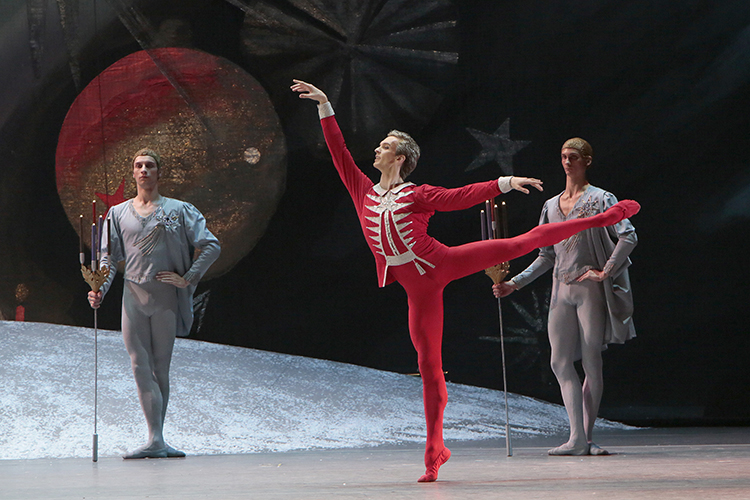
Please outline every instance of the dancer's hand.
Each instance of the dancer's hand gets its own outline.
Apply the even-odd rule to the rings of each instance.
[[[586,280],[592,280],[590,281],[600,282],[605,280],[609,275],[604,271],[600,271],[593,269],[589,270],[576,280],[579,282],[582,282]]]
[[[99,309],[102,299],[102,292],[100,291],[97,292],[89,291],[87,297],[91,307],[94,309]]]
[[[539,191],[543,191],[543,186],[542,188],[543,181],[535,178],[519,177],[513,176],[510,181],[511,188],[518,191],[522,192],[525,194],[529,194],[529,190],[522,186],[529,185],[535,187]]]
[[[181,288],[185,288],[191,284],[177,273],[165,271],[157,273],[155,277],[159,282],[170,284],[176,287]]]
[[[494,296],[498,298],[502,298],[507,296],[518,289],[517,285],[511,281],[505,281],[498,284],[493,285],[492,289]]]
[[[323,104],[328,101],[327,95],[313,85],[299,80],[293,79],[294,84],[290,87],[293,92],[298,92],[300,98],[315,100],[319,104]]]

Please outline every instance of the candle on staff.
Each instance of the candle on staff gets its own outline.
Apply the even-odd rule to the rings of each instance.
[[[508,220],[506,203],[503,201],[501,204],[501,211],[502,231],[502,235],[501,237],[505,238],[509,238]]]
[[[79,220],[79,260],[81,265],[83,265],[85,261],[83,235],[84,226],[83,221],[83,215],[80,215]]]
[[[494,204],[493,208],[494,230],[494,236],[497,240],[497,238],[502,238],[501,220],[500,219],[498,204]]]
[[[96,203],[96,199],[92,200],[92,223],[95,224],[96,224],[97,220],[97,214]],[[92,244],[93,246],[93,241]]]
[[[481,238],[483,241],[487,239],[487,230],[486,215],[484,210],[480,210],[480,220],[481,234]]]
[[[492,206],[494,202],[494,199],[485,201],[485,209],[487,229],[487,239],[493,239],[494,235],[494,232],[492,216]]]
[[[101,244],[103,224],[103,216],[99,214],[97,225],[97,243],[96,247],[97,251],[97,261],[101,261]]]
[[[111,223],[111,215],[108,214],[107,221],[107,256],[111,255],[111,228],[112,230]],[[109,262],[112,259],[108,259]]]
[[[91,267],[92,271],[96,270],[96,255],[95,242],[97,241],[96,228],[96,224],[92,222],[91,229]]]

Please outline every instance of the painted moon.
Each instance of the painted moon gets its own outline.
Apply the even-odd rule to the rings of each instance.
[[[76,99],[67,114],[60,133],[56,155],[56,177],[58,194],[69,219],[78,232],[80,214],[88,222],[92,212],[92,201],[97,201],[97,214],[104,214],[108,208],[135,196],[132,166],[133,154],[143,147],[151,147],[162,156],[160,193],[192,203],[205,215],[209,229],[219,238],[222,246],[221,257],[208,271],[207,278],[223,275],[249,253],[263,234],[285,188],[286,166],[286,145],[278,117],[265,91],[255,79],[233,63],[200,51],[178,48],[165,48],[133,53],[113,64],[94,79]],[[88,244],[90,236],[83,234],[84,243]]]

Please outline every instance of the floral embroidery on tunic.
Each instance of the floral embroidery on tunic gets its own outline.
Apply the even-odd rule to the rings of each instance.
[[[599,213],[599,201],[590,197],[585,201],[584,201],[580,207],[575,209],[577,212],[576,218],[586,218]],[[580,232],[560,242],[564,245],[566,251],[569,252],[574,249],[580,239]],[[559,202],[558,204],[558,210],[563,219],[567,219],[559,208]]]
[[[175,232],[179,227],[179,215],[176,209],[166,214],[161,206],[160,206],[146,218],[137,216],[143,228],[146,224],[152,218],[157,221],[156,225],[142,238],[138,240],[135,244],[141,251],[145,255],[150,255],[162,240],[166,231]],[[131,203],[131,210],[135,211]]]
[[[176,231],[179,227],[179,215],[177,210],[172,210],[169,214],[165,214],[163,210],[159,207],[155,216],[156,220],[161,224],[163,224],[164,228],[169,231],[172,232]]]

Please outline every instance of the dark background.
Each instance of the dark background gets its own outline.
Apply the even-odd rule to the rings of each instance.
[[[393,126],[411,131],[424,151],[412,182],[454,187],[503,175],[496,161],[465,171],[483,149],[467,129],[492,133],[509,117],[511,139],[531,142],[513,158],[514,173],[544,179],[545,193],[507,195],[511,235],[534,227],[543,202],[565,187],[558,151],[565,139],[580,135],[593,144],[595,160],[590,175],[591,183],[643,204],[642,212],[633,219],[640,241],[631,257],[637,338],[605,352],[605,389],[601,415],[634,423],[678,425],[750,424],[750,386],[747,285],[750,272],[746,257],[750,208],[750,4],[745,1],[536,1],[414,2],[322,2],[332,14],[353,22],[335,7],[390,8],[395,31],[399,19],[419,14],[454,20],[434,42],[436,49],[456,52],[457,62],[438,68],[405,57],[387,71],[368,65],[367,79],[382,98],[375,107],[353,89],[354,75],[344,76],[342,96],[334,103],[359,164],[371,175],[372,148]],[[133,4],[153,28],[175,19],[185,31],[166,40],[146,39],[155,46],[173,43],[205,51],[237,63],[265,87],[285,129],[288,155],[286,192],[260,243],[229,273],[201,284],[198,292],[211,291],[203,322],[190,338],[347,362],[404,373],[416,373],[416,357],[408,337],[405,293],[397,284],[378,289],[373,258],[362,236],[353,207],[323,148],[314,105],[298,100],[288,89],[292,75],[321,85],[334,80],[330,66],[357,59],[355,41],[334,35],[341,49],[327,63],[305,72],[304,58],[309,46],[282,29],[266,39],[238,2],[208,1],[162,1]],[[56,2],[11,0],[0,6],[0,214],[0,313],[13,319],[15,286],[23,281],[31,291],[26,303],[26,320],[92,326],[91,312],[84,299],[87,288],[76,266],[77,234],[68,222],[56,191],[54,163],[57,134],[78,90],[109,65],[144,46],[144,41],[123,26],[112,7],[126,2],[64,1],[78,7],[80,82],[74,79]],[[503,386],[498,343],[486,338],[497,335],[497,307],[486,276],[474,275],[449,285],[445,294],[444,368],[450,381],[496,388]],[[558,387],[547,364],[546,311],[551,278],[546,276],[504,301],[510,391],[559,402]],[[477,240],[478,209],[434,215],[429,233],[449,246]],[[254,3],[273,13],[281,25],[299,13],[294,2],[268,1]],[[119,300],[109,299],[99,314],[101,327],[119,330]],[[29,6],[45,6],[42,36],[30,29]],[[399,75],[409,75],[408,96],[388,90]],[[429,100],[429,112],[409,110],[409,101]],[[520,272],[535,256],[514,260],[510,274]],[[356,107],[370,126],[357,128]],[[30,49],[34,39],[45,43],[42,53]],[[394,121],[382,125],[372,117],[385,115]],[[312,26],[322,23],[302,16]]]

